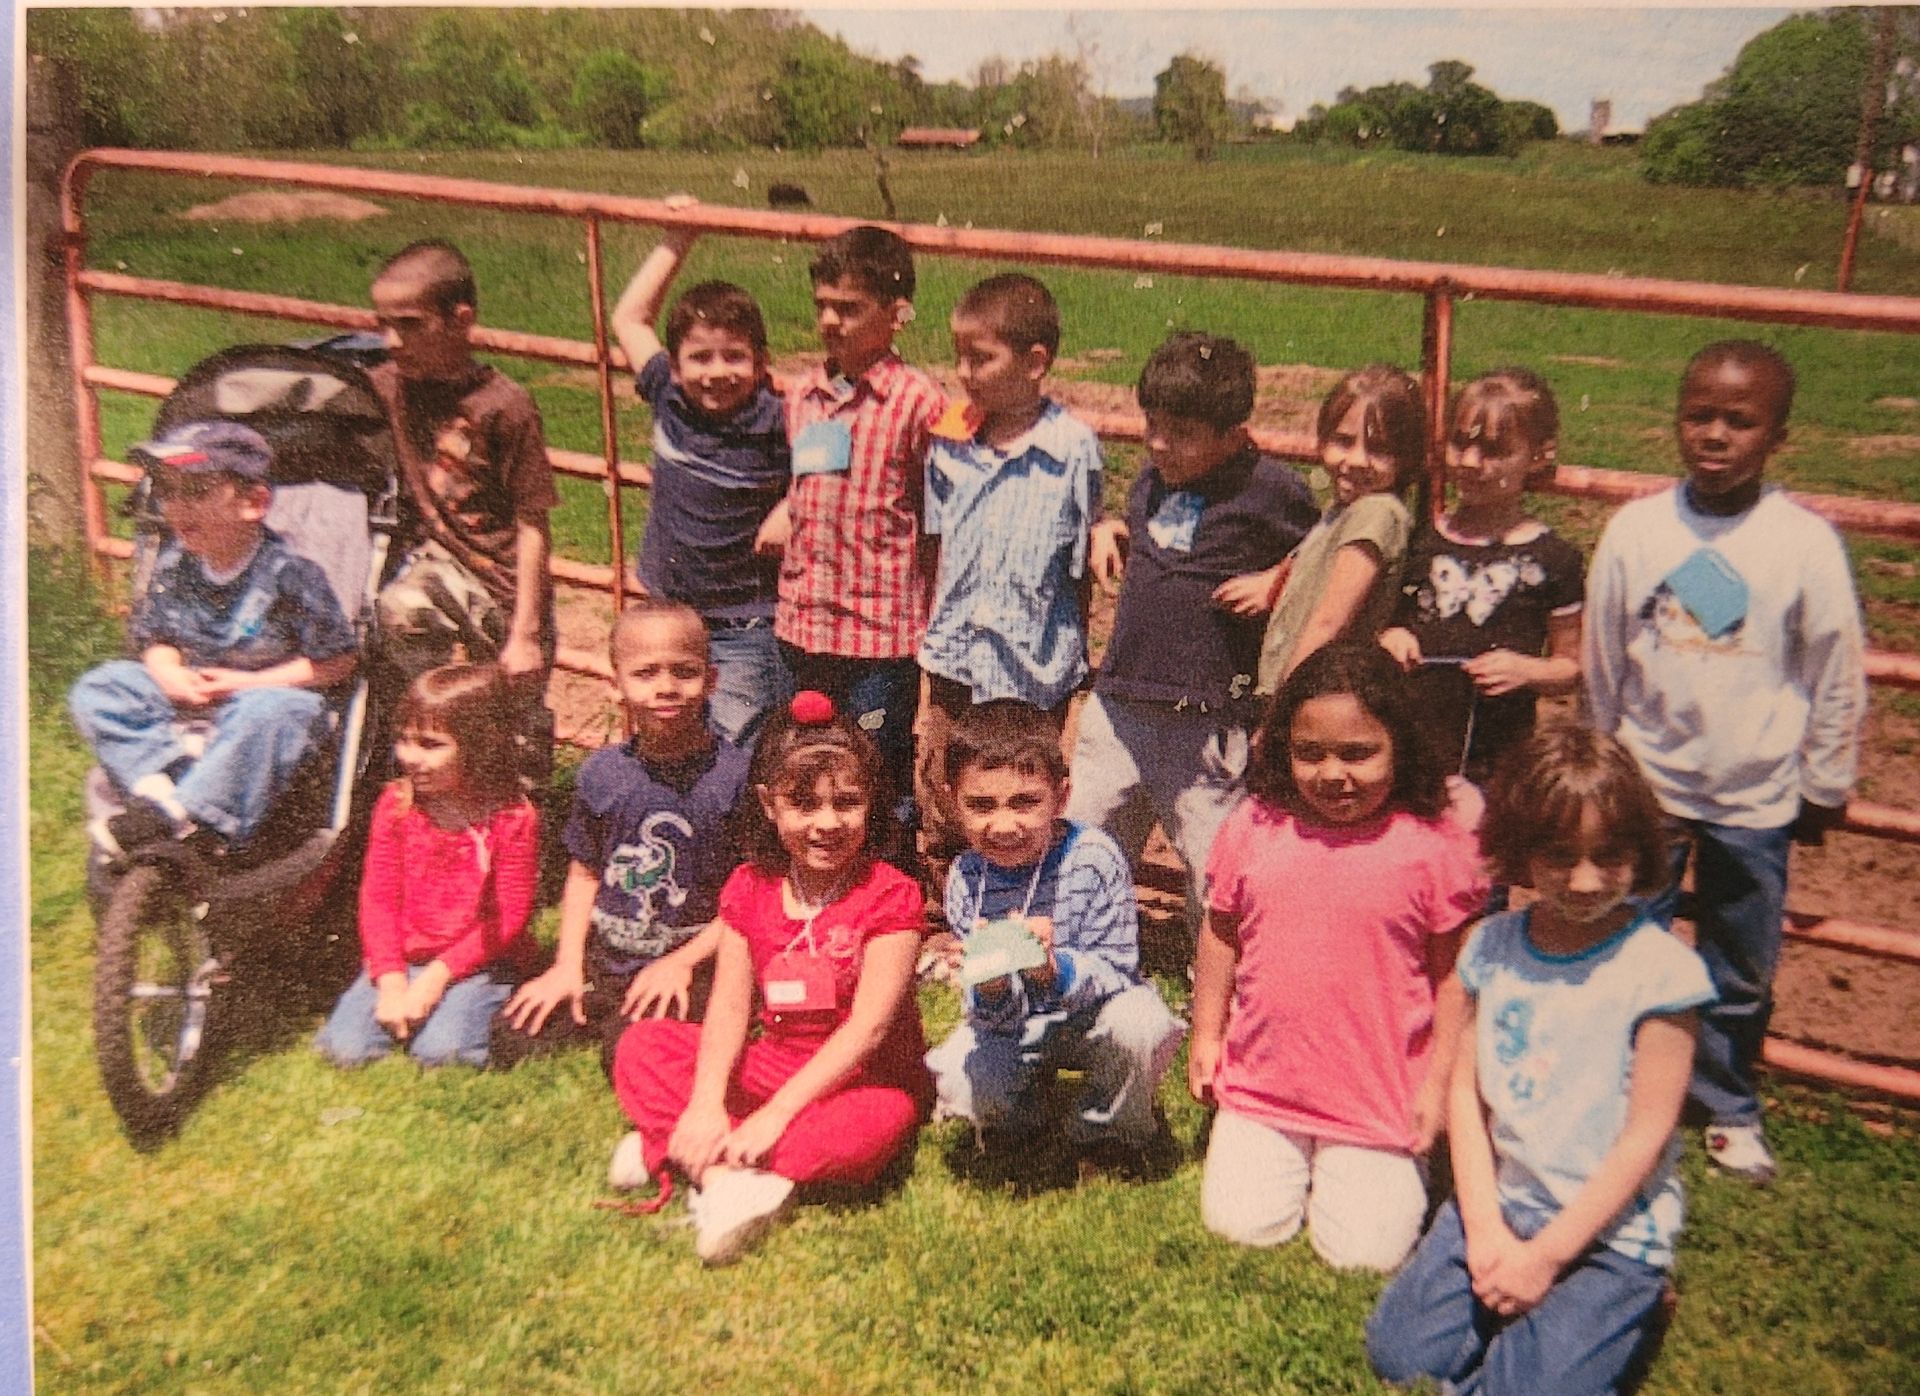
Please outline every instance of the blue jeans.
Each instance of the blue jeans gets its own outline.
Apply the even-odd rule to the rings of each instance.
[[[1623,1390],[1652,1336],[1666,1282],[1666,1273],[1601,1246],[1592,1249],[1560,1277],[1539,1305],[1521,1316],[1505,1320],[1476,1301],[1467,1265],[1465,1237],[1456,1202],[1448,1200],[1408,1264],[1388,1286],[1366,1326],[1366,1346],[1374,1371],[1388,1383],[1407,1384],[1430,1377],[1458,1396],[1609,1396]]]
[[[813,689],[824,693],[874,740],[894,803],[893,807],[901,838],[900,856],[911,863],[918,817],[913,784],[915,760],[915,726],[920,698],[921,671],[915,658],[869,660],[809,653],[783,641],[778,645],[794,691]]]
[[[230,843],[243,844],[263,823],[274,801],[325,733],[325,699],[312,689],[264,688],[239,692],[209,712],[212,728],[203,754],[193,758],[182,744],[178,712],[140,661],[118,659],[90,670],[75,684],[68,701],[74,721],[109,778],[124,793],[143,777],[161,772],[173,776],[177,800],[196,824],[214,831]]]
[[[1781,948],[1790,838],[1788,827],[1760,830],[1676,820],[1672,885],[1649,905],[1652,915],[1669,923],[1678,907],[1679,884],[1691,854],[1695,856],[1694,897],[1697,949],[1708,970],[1719,1001],[1700,1010],[1700,1028],[1690,1095],[1716,1125],[1756,1125],[1762,1117],[1754,1077],[1772,1008],[1771,988]]]
[[[720,737],[742,748],[751,748],[767,714],[788,700],[793,692],[790,676],[773,631],[771,618],[727,624],[708,621],[710,658],[718,673],[708,706],[709,725]]]
[[[407,1052],[424,1067],[458,1063],[482,1068],[487,1064],[492,1018],[510,996],[514,985],[506,979],[495,979],[484,969],[449,985],[439,1003],[407,1041]],[[315,1039],[315,1048],[340,1067],[359,1066],[390,1054],[397,1041],[374,1017],[379,992],[365,969],[343,995]],[[408,966],[409,983],[424,966]]]

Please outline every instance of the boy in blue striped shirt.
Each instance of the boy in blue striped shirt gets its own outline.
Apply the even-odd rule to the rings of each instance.
[[[947,733],[956,717],[976,704],[1014,698],[1047,713],[1058,729],[1070,697],[1087,676],[1087,554],[1090,529],[1100,516],[1102,460],[1095,432],[1046,395],[1043,386],[1061,340],[1058,306],[1045,286],[1030,276],[1005,273],[979,282],[962,297],[951,318],[957,374],[967,400],[955,403],[933,429],[926,476],[924,528],[940,542],[930,621],[918,658],[929,679],[929,705],[922,737],[920,771],[930,853],[949,856],[959,845],[942,774]]]

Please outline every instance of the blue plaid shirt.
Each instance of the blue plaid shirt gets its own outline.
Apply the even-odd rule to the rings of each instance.
[[[1087,675],[1087,636],[1077,582],[1085,575],[1089,529],[1100,515],[1102,465],[1097,437],[1092,429],[1050,399],[1032,428],[1002,451],[973,438],[933,437],[928,459],[924,528],[941,539],[931,618],[918,658],[924,669],[970,688],[975,702],[1014,697],[1046,710],[1066,700]]]

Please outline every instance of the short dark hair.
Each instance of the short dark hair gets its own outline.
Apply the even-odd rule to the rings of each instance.
[[[1702,348],[1689,361],[1683,374],[1683,383],[1701,369],[1725,363],[1736,363],[1772,379],[1779,397],[1779,412],[1773,426],[1782,428],[1788,421],[1797,385],[1797,376],[1791,364],[1781,352],[1766,344],[1752,339],[1733,339],[1713,342]]]
[[[954,788],[968,769],[991,770],[1012,769],[1025,776],[1041,776],[1056,784],[1068,778],[1068,766],[1061,752],[1059,730],[1045,713],[1021,700],[1003,699],[980,704],[965,711],[954,723],[945,750],[941,774],[949,788]]]
[[[810,266],[810,279],[814,286],[850,279],[886,304],[898,299],[912,301],[916,288],[915,271],[910,247],[899,235],[887,229],[871,225],[861,225],[847,230],[821,244]]]
[[[1411,375],[1392,365],[1377,362],[1345,374],[1324,397],[1316,418],[1316,442],[1322,448],[1356,404],[1362,405],[1365,430],[1364,448],[1371,454],[1376,452],[1394,463],[1396,491],[1402,492],[1419,477],[1426,453],[1426,415],[1421,386]]]
[[[452,243],[439,239],[422,239],[409,244],[385,260],[375,278],[376,282],[390,277],[415,279],[422,283],[425,301],[438,313],[446,316],[463,304],[478,310],[477,287],[472,268],[466,256]]]
[[[1527,488],[1539,488],[1552,479],[1556,471],[1556,459],[1547,449],[1559,440],[1559,413],[1554,393],[1542,377],[1528,368],[1513,366],[1490,372],[1465,385],[1455,397],[1451,415],[1455,431],[1468,424],[1475,415],[1493,437],[1503,436],[1511,425],[1535,448],[1536,462],[1523,481]]]
[[[1644,896],[1659,891],[1672,881],[1669,849],[1661,807],[1631,753],[1614,738],[1580,725],[1562,725],[1537,730],[1505,756],[1489,785],[1487,808],[1480,827],[1481,849],[1502,881],[1527,886],[1532,880],[1532,861],[1546,848],[1575,839],[1586,810],[1595,810],[1608,841],[1619,844],[1635,864],[1634,890]]]
[[[704,324],[739,335],[749,342],[756,354],[764,356],[768,349],[767,332],[761,310],[749,292],[734,283],[710,279],[689,288],[675,303],[667,318],[665,329],[665,344],[670,355],[677,357],[682,342],[694,326]]]
[[[1223,432],[1243,424],[1252,416],[1256,383],[1255,366],[1251,354],[1234,340],[1198,331],[1183,331],[1170,335],[1148,358],[1137,383],[1137,397],[1142,411],[1198,420]]]
[[[681,624],[692,633],[699,636],[702,653],[708,653],[708,631],[698,612],[688,604],[656,596],[646,596],[630,603],[616,619],[609,636],[609,654],[617,666],[622,651],[632,640],[632,635],[643,625],[654,620],[670,620]]]
[[[393,729],[396,734],[410,726],[444,733],[454,741],[461,778],[474,791],[493,804],[507,804],[520,795],[518,751],[513,741],[502,737],[513,729],[514,700],[506,675],[495,663],[444,665],[424,672],[409,685],[397,707]]]
[[[1044,349],[1050,361],[1058,352],[1061,330],[1058,306],[1049,289],[1036,278],[1022,273],[1006,273],[984,279],[967,290],[956,305],[953,314],[985,321],[996,337],[1021,354],[1035,345]]]
[[[820,693],[803,693],[768,716],[749,764],[748,780],[755,793],[743,802],[737,826],[738,842],[745,859],[768,874],[785,874],[790,858],[759,802],[758,794],[811,788],[824,774],[847,773],[869,796],[866,849],[875,855],[895,845],[890,786],[875,743],[837,703],[826,720],[802,720],[795,716],[795,708],[826,701]]]
[[[1377,644],[1332,644],[1308,655],[1283,683],[1255,736],[1246,774],[1246,787],[1252,795],[1298,816],[1312,818],[1295,785],[1291,763],[1291,733],[1295,715],[1307,702],[1323,696],[1350,695],[1388,731],[1392,747],[1393,781],[1389,805],[1429,819],[1439,816],[1448,804],[1443,771],[1422,732],[1410,683],[1401,669]]]

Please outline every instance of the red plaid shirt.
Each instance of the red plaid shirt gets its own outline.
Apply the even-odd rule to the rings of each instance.
[[[806,652],[864,659],[904,659],[916,655],[927,623],[932,575],[921,559],[924,476],[930,428],[946,408],[944,395],[930,379],[889,353],[843,393],[820,367],[788,392],[789,438],[797,440],[804,427],[830,419],[846,425],[852,441],[846,471],[795,476],[789,496],[793,531],[780,569],[776,636]]]

